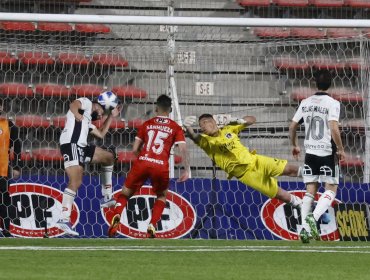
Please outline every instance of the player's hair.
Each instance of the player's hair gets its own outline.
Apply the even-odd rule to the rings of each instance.
[[[205,118],[212,118],[213,120],[213,115],[212,115],[208,113],[204,113],[206,114],[202,114],[200,117],[199,115],[198,122],[202,119]]]
[[[157,98],[156,105],[160,110],[167,112],[171,112],[172,99],[167,95],[163,94]]]
[[[326,69],[319,69],[314,75],[316,83],[318,90],[322,90],[326,91],[327,90],[331,87],[332,81],[332,76],[330,72]]]

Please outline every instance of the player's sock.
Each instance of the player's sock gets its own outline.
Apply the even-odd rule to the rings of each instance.
[[[121,215],[125,207],[126,207],[127,201],[128,200],[126,196],[121,193],[117,198],[114,210],[114,215],[118,214]]]
[[[161,200],[159,200],[157,199],[154,204],[152,211],[152,217],[150,223],[151,224],[154,226],[156,226],[157,223],[160,219],[164,209],[166,205],[166,203]]]
[[[112,179],[113,165],[109,166],[102,166],[101,169],[100,179],[102,188],[102,194],[105,201],[108,201],[112,196]]]
[[[316,221],[320,218],[323,213],[325,213],[334,200],[336,195],[336,193],[330,190],[328,190],[323,193],[318,201],[314,211],[313,212],[313,216]]]
[[[290,200],[289,204],[295,208],[297,208],[301,207],[302,203],[302,200],[298,197],[294,195],[290,194]]]
[[[313,195],[309,193],[305,193],[304,198],[303,196],[301,211],[302,225],[307,231],[309,228],[306,221],[305,220],[308,214],[312,212],[312,206],[314,201],[314,197]]]
[[[303,167],[299,166],[297,174],[297,177],[302,177],[303,175]]]
[[[71,213],[72,207],[76,194],[76,192],[68,188],[67,187],[64,191],[63,195],[62,204],[62,211],[61,220],[68,222],[69,222]]]

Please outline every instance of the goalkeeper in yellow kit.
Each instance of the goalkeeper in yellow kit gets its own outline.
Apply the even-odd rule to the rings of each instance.
[[[190,126],[196,122],[196,116],[185,117],[184,126],[187,131],[189,136],[214,162],[219,167],[225,171],[228,175],[228,179],[235,177],[241,182],[248,186],[253,188],[270,198],[276,198],[290,204],[294,207],[300,207],[301,203],[301,199],[280,188],[277,183],[276,176],[291,176],[295,177],[299,175],[300,171],[298,166],[288,164],[287,160],[273,158],[256,154],[255,152],[250,152],[248,148],[241,143],[238,135],[244,128],[255,123],[256,119],[252,116],[246,116],[240,119],[231,118],[228,124],[221,128],[217,126],[216,122],[211,114],[204,114],[199,117],[199,125],[203,134],[196,134]]]

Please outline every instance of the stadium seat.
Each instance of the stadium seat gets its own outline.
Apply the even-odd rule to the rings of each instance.
[[[31,157],[36,160],[39,161],[50,162],[63,161],[63,157],[61,154],[59,149],[55,148],[56,149],[50,148],[39,148],[41,149],[36,149],[32,150],[32,154]]]
[[[60,128],[64,128],[66,120],[66,117],[64,116],[56,116],[51,119],[51,122],[54,127]]]
[[[133,119],[135,120],[131,120],[127,122],[127,126],[130,128],[132,128],[136,129],[140,128],[145,121],[146,120],[140,119]]]
[[[290,30],[289,28],[277,27],[260,27],[252,29],[253,34],[261,38],[286,38],[290,37]]]
[[[283,6],[300,7],[304,7],[309,5],[309,1],[307,0],[273,0],[273,3],[279,6]]]
[[[88,57],[84,54],[76,53],[60,53],[57,58],[57,62],[68,65],[82,65],[86,66],[90,64],[91,60],[92,59]]]
[[[351,167],[363,167],[364,165],[364,161],[359,157],[347,157],[344,161],[340,161],[339,164],[342,167],[350,168]]]
[[[32,32],[36,30],[36,29],[35,25],[31,22],[18,22],[4,21],[0,23],[0,29],[7,31],[19,31]]]
[[[21,160],[24,161],[30,161],[31,159],[31,155],[29,151],[25,151],[27,152],[21,152]],[[14,160],[14,152],[15,151],[11,150],[10,155],[10,160]]]
[[[290,33],[291,37],[303,38],[308,39],[322,39],[326,37],[326,29],[318,28],[303,28],[297,27],[295,28],[291,28]]]
[[[237,3],[241,6],[246,7],[253,6],[260,7],[265,6],[269,6],[271,4],[271,0],[237,0]]]
[[[37,84],[35,88],[35,93],[41,95],[45,97],[69,97],[70,93],[70,89],[63,85],[53,84]]]
[[[109,127],[111,129],[124,129],[125,127],[125,121],[121,119],[118,119],[114,118],[111,123]],[[99,128],[100,127],[103,125],[103,120],[98,120],[93,122],[94,125]]]
[[[334,69],[338,70],[340,69],[344,69],[346,66],[346,62],[338,59],[334,59],[327,57],[318,57],[309,61],[309,64],[317,69],[330,69],[328,70]]]
[[[363,99],[362,95],[358,92],[345,88],[333,88],[328,90],[328,92],[330,96],[339,101],[343,102],[362,103]],[[307,87],[299,87],[301,88],[296,88],[292,90],[291,97],[294,100],[298,102],[314,94],[317,90]]]
[[[111,29],[107,26],[102,24],[75,24],[74,30],[81,33],[110,33]]]
[[[341,126],[342,131],[348,131],[348,130],[354,133],[365,133],[365,120],[361,119],[353,119],[341,123],[340,128]]]
[[[34,95],[32,87],[24,84],[18,83],[3,83],[5,84],[0,84],[0,95],[15,96],[32,96]]]
[[[75,94],[80,97],[89,97],[89,98],[98,96],[98,95],[104,91],[103,87],[102,87],[98,85],[88,84],[85,84],[81,85],[76,85],[71,87],[70,92],[71,94]]]
[[[370,8],[370,1],[368,0],[345,0],[345,5],[355,8]]]
[[[344,6],[344,0],[310,0],[310,4],[315,6],[318,7],[340,7]]]
[[[285,56],[281,57],[279,57],[274,59],[273,62],[274,65],[277,69],[282,70],[304,70],[309,68],[310,67],[306,59],[301,59],[297,57]]]
[[[135,161],[137,158],[135,154],[131,151],[118,151],[117,154],[117,162],[122,163],[129,163]]]
[[[357,29],[351,28],[328,28],[327,31],[327,37],[332,38],[347,38],[358,37],[361,35],[361,31]]]
[[[125,98],[130,98],[143,99],[147,97],[147,93],[145,90],[131,86],[114,86],[111,91],[115,93],[118,97]]]
[[[369,64],[363,58],[359,57],[358,58],[346,59],[346,67],[351,69],[355,71],[361,70],[361,68],[366,69],[370,68],[369,67]]]
[[[15,123],[18,127],[31,128],[37,128],[41,127],[42,128],[46,128],[50,127],[50,120],[44,117],[37,115],[17,115],[15,119]]]
[[[108,66],[123,67],[127,67],[128,65],[128,61],[118,54],[95,54],[94,56],[93,54],[92,61],[93,61],[97,64],[103,66]]]
[[[0,51],[0,66],[4,64],[8,65],[12,65],[16,63],[17,61],[17,57],[16,57],[10,53],[2,51]]]
[[[37,30],[39,30],[45,32],[69,32],[73,31],[73,27],[69,24],[67,23],[59,23],[45,22],[41,22],[37,24]]]
[[[51,65],[55,63],[55,61],[51,54],[43,52],[23,52],[18,54],[18,57],[21,62],[27,65]]]

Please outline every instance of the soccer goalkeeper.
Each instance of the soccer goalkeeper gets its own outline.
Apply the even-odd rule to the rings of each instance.
[[[259,155],[251,151],[241,143],[238,135],[243,129],[255,123],[256,119],[252,116],[246,116],[240,119],[234,118],[230,118],[227,125],[220,129],[217,125],[216,122],[211,114],[204,114],[199,117],[199,125],[203,133],[199,134],[195,133],[191,126],[196,122],[196,116],[190,116],[185,118],[184,124],[189,136],[214,162],[214,163],[228,174],[228,179],[235,177],[241,182],[248,186],[253,188],[265,195],[271,198],[276,198],[295,207],[300,207],[302,202],[301,199],[280,188],[275,177],[284,175],[294,177],[299,175],[300,171],[299,167],[290,164],[285,160]]]

